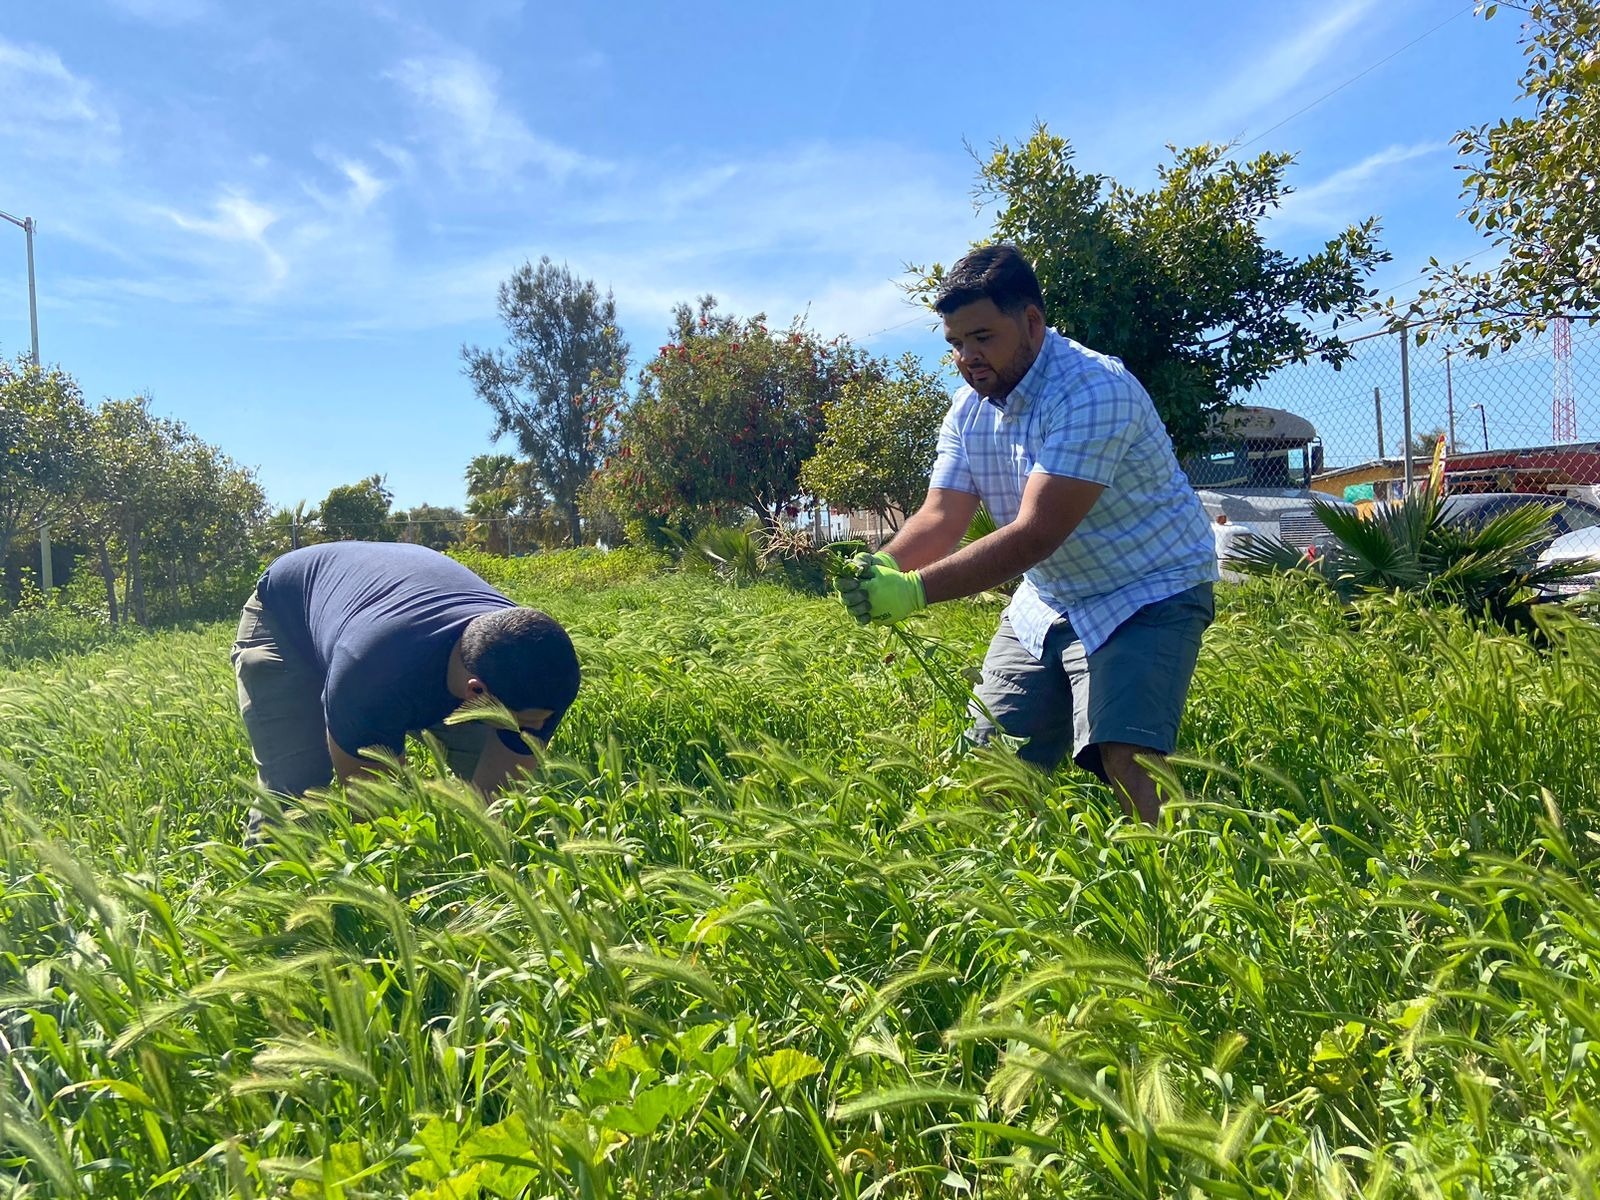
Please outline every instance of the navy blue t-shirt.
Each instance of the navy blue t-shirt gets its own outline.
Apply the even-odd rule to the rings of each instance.
[[[446,688],[449,659],[467,624],[478,615],[515,605],[464,566],[430,548],[400,543],[333,542],[294,550],[272,562],[258,584],[259,599],[285,639],[324,672],[323,705],[329,734],[336,745],[352,755],[371,745],[402,753],[406,734],[435,725],[461,704]]]

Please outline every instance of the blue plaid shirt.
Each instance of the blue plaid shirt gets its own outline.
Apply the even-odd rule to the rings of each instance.
[[[1007,611],[1018,640],[1039,659],[1050,625],[1065,615],[1089,654],[1138,609],[1219,577],[1214,542],[1205,512],[1175,458],[1170,438],[1146,391],[1119,360],[1092,351],[1051,330],[1033,366],[1001,405],[982,399],[970,386],[959,389],[942,425],[930,486],[979,495],[1000,527],[1016,519],[1026,481],[1034,471],[1102,484],[1105,490],[1071,535],[1045,560],[1028,570]]]

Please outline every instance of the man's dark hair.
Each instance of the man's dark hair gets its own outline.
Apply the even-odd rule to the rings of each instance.
[[[514,711],[532,708],[549,708],[553,714],[540,733],[547,737],[577,696],[581,671],[572,642],[562,626],[545,613],[527,607],[509,607],[478,616],[467,624],[459,644],[462,663],[469,675],[478,678],[499,702]]]
[[[933,305],[936,312],[946,316],[965,306],[987,299],[1003,312],[1012,316],[1020,314],[1028,304],[1035,304],[1043,313],[1044,305],[1041,288],[1033,268],[1014,245],[1001,243],[981,247],[967,254],[951,267],[942,280]]]

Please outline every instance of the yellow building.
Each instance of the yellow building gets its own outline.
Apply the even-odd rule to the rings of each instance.
[[[1363,515],[1368,515],[1374,502],[1399,498],[1403,491],[1405,460],[1399,457],[1388,457],[1325,471],[1313,478],[1312,489],[1342,500],[1352,500]],[[1413,459],[1413,471],[1420,476],[1426,475],[1428,461]]]

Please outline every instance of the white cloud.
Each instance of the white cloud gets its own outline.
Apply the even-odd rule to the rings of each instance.
[[[1216,131],[1209,136],[1219,139],[1231,137],[1246,120],[1280,104],[1308,79],[1315,70],[1340,52],[1348,37],[1377,5],[1377,0],[1346,0],[1325,9],[1321,19],[1296,31],[1264,51],[1250,55],[1239,67],[1234,75],[1202,104],[1194,120]]]
[[[764,312],[776,323],[804,313],[814,330],[865,338],[888,329],[903,330],[922,318],[898,286],[905,261],[950,260],[983,230],[971,211],[964,175],[947,164],[882,145],[810,145],[752,160],[700,162],[669,173],[652,162],[618,170],[599,195],[549,208],[567,219],[463,257],[435,256],[431,262],[377,258],[366,265],[380,274],[329,282],[349,311],[337,324],[348,331],[441,326],[493,317],[497,286],[520,262],[547,254],[615,293],[626,329],[640,348],[666,330],[671,306],[711,291],[730,312]],[[439,229],[444,241],[461,230]]]
[[[390,188],[388,181],[379,178],[368,165],[358,160],[343,157],[336,154],[318,154],[338,175],[344,190],[337,194],[329,194],[311,181],[303,185],[305,191],[325,213],[358,216],[367,212]]]
[[[1281,29],[1253,39],[1247,35],[1229,39],[1229,46],[1241,48],[1230,61],[1206,61],[1192,67],[1188,81],[1178,77],[1181,68],[1141,106],[1116,112],[1109,119],[1091,126],[1075,142],[1085,153],[1084,167],[1133,183],[1166,157],[1165,145],[1232,142],[1273,125],[1316,94],[1308,85],[1332,86],[1325,67],[1347,60],[1349,47],[1370,15],[1386,12],[1376,0],[1340,0],[1313,8],[1304,3],[1265,10],[1277,14]]]
[[[185,248],[186,256],[202,265],[220,265],[233,270],[238,261],[235,251],[241,247],[257,251],[267,276],[256,289],[246,289],[252,294],[273,290],[289,277],[289,265],[283,254],[268,241],[267,232],[282,219],[277,211],[240,193],[229,193],[212,203],[212,216],[202,217],[167,209],[164,215],[180,230],[198,239]]]
[[[580,153],[533,132],[499,94],[497,72],[466,51],[454,50],[447,53],[406,59],[385,75],[405,89],[419,109],[423,136],[446,167],[456,173],[475,172],[511,180],[530,167],[561,180],[577,171],[601,169],[603,165]]]
[[[0,129],[0,156],[78,161],[102,161],[116,155],[120,128],[117,114],[90,83],[71,72],[55,51],[13,43],[0,38],[0,112],[6,117]]]
[[[1442,152],[1448,148],[1442,143],[1431,142],[1404,146],[1390,146],[1287,196],[1272,219],[1281,227],[1309,229],[1331,235],[1355,220],[1361,219],[1379,210],[1378,199],[1387,183],[1405,165]]]

